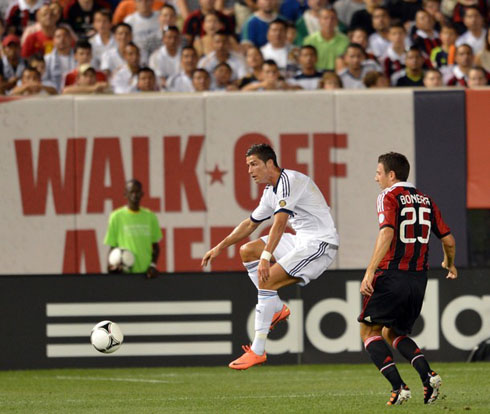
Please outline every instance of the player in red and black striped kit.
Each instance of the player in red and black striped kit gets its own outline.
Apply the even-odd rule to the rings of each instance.
[[[431,404],[437,399],[442,378],[432,370],[417,344],[408,336],[421,311],[427,283],[427,272],[428,244],[431,231],[441,240],[444,253],[442,267],[448,269],[447,279],[457,279],[457,270],[454,264],[455,252],[455,241],[438,208],[431,198],[419,191],[407,181],[410,167],[408,161],[404,155],[392,152],[379,156],[375,179],[383,191],[378,197],[377,203],[378,219],[380,228],[373,255],[361,284],[361,292],[364,296],[362,311],[357,320],[361,323],[361,336],[366,350],[374,363],[392,385],[392,393],[387,405],[399,405],[411,397],[411,392],[401,378],[393,360],[393,355],[387,343],[393,346],[409,361],[419,374],[424,387],[424,404]]]

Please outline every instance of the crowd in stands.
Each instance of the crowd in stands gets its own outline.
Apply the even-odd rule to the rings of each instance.
[[[490,0],[143,0],[0,0],[0,32],[2,49],[0,64],[0,94],[11,96],[102,93],[237,91],[344,89],[454,86],[474,88],[488,85],[490,78]]]

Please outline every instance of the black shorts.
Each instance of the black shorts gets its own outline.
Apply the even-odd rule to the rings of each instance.
[[[427,283],[427,277],[426,272],[414,272],[394,270],[377,270],[373,283],[374,293],[370,296],[364,296],[363,301],[363,307],[361,313],[358,318],[358,321],[371,325],[382,325],[394,328],[396,335],[406,335],[411,333],[413,326],[421,311]]]

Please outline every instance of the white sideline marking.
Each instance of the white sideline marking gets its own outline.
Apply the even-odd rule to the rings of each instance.
[[[96,377],[74,376],[56,376],[55,379],[68,380],[76,380],[99,381],[104,381],[127,382],[132,382],[153,383],[176,383],[175,381],[165,380],[160,380],[129,378],[105,377]]]
[[[125,336],[148,336],[171,335],[207,335],[232,334],[232,326],[231,321],[214,321],[192,322],[183,322],[137,322],[133,323],[129,322],[125,322],[118,323],[122,331]],[[94,325],[90,323],[81,323],[57,324],[51,323],[47,325],[47,337],[88,337]]]
[[[218,301],[185,301],[163,302],[105,302],[83,303],[48,303],[46,306],[46,316],[51,317],[88,316],[101,316],[108,315],[113,316],[136,315],[189,315],[212,314],[230,314],[232,307],[231,301],[224,300]]]
[[[72,357],[117,357],[140,356],[156,356],[211,355],[230,355],[232,352],[232,345],[231,341],[211,341],[207,342],[174,342],[130,343],[126,343],[114,353],[110,354],[104,354],[97,351],[89,344],[48,344],[46,348],[46,353],[48,358]]]

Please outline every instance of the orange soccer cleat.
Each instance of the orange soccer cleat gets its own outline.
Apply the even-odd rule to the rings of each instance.
[[[266,353],[260,356],[256,354],[252,350],[249,345],[245,345],[241,348],[246,352],[242,356],[235,360],[230,363],[229,366],[230,368],[238,370],[244,370],[249,368],[255,365],[259,365],[265,363],[267,358]]]
[[[289,309],[286,305],[283,305],[282,309],[274,314],[273,317],[269,331],[272,331],[277,324],[282,321],[287,320],[291,313]]]

